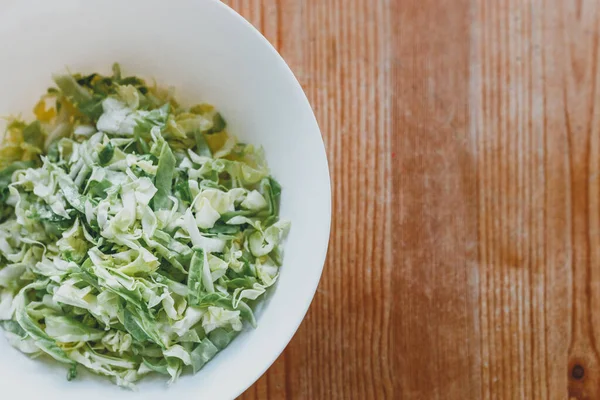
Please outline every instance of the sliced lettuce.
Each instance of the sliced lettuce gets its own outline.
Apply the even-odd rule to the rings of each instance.
[[[164,142],[158,161],[158,167],[155,178],[155,184],[157,191],[153,199],[153,204],[155,209],[169,208],[171,201],[168,199],[171,194],[172,183],[175,171],[176,164],[176,160],[167,142]]]
[[[169,92],[146,84],[141,78],[123,76],[117,63],[111,76],[71,74],[54,76],[57,87],[48,91],[33,110],[37,118],[29,123],[11,120],[0,146],[0,323],[10,344],[31,357],[46,356],[68,365],[67,380],[77,379],[78,365],[111,379],[118,385],[132,389],[144,375],[156,373],[168,376],[172,384],[185,371],[197,372],[236,337],[245,324],[257,326],[252,307],[277,280],[282,258],[282,244],[290,223],[279,219],[280,186],[270,175],[261,149],[246,145],[228,135],[224,118],[214,107],[204,104],[186,108],[180,107]]]

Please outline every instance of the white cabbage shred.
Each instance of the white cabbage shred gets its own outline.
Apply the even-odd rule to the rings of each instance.
[[[290,224],[279,219],[280,186],[269,174],[261,150],[239,143],[225,132],[225,121],[211,106],[201,105],[184,110],[163,90],[147,87],[143,80],[133,77],[122,78],[117,64],[112,77],[69,75],[55,77],[58,88],[49,91],[35,109],[37,120],[28,125],[17,120],[10,124],[0,148],[0,322],[11,345],[31,356],[46,355],[70,366],[68,379],[75,378],[78,365],[110,378],[121,387],[135,388],[135,382],[148,373],[165,374],[173,383],[184,370],[198,371],[242,330],[244,322],[255,325],[252,306],[276,282],[281,262],[281,246]]]

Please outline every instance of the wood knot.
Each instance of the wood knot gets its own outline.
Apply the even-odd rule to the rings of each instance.
[[[578,380],[580,380],[584,378],[585,372],[584,367],[579,364],[575,364],[572,369],[571,371],[571,375],[573,379]]]

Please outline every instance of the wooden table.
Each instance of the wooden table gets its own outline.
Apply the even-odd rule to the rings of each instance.
[[[291,344],[269,372],[242,397],[251,399],[600,399],[600,76],[599,68],[600,0],[230,0],[230,4],[259,28],[283,55],[297,75],[315,109],[327,147],[333,184],[334,216],[329,255],[320,287],[307,317]]]

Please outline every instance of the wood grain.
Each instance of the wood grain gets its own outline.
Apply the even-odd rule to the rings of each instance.
[[[334,213],[330,250],[321,285],[305,321],[281,358],[242,398],[259,399],[600,399],[600,75],[599,67],[600,1],[588,0],[233,0],[226,2],[252,22],[273,43],[293,69],[315,109],[327,148],[333,185]]]

